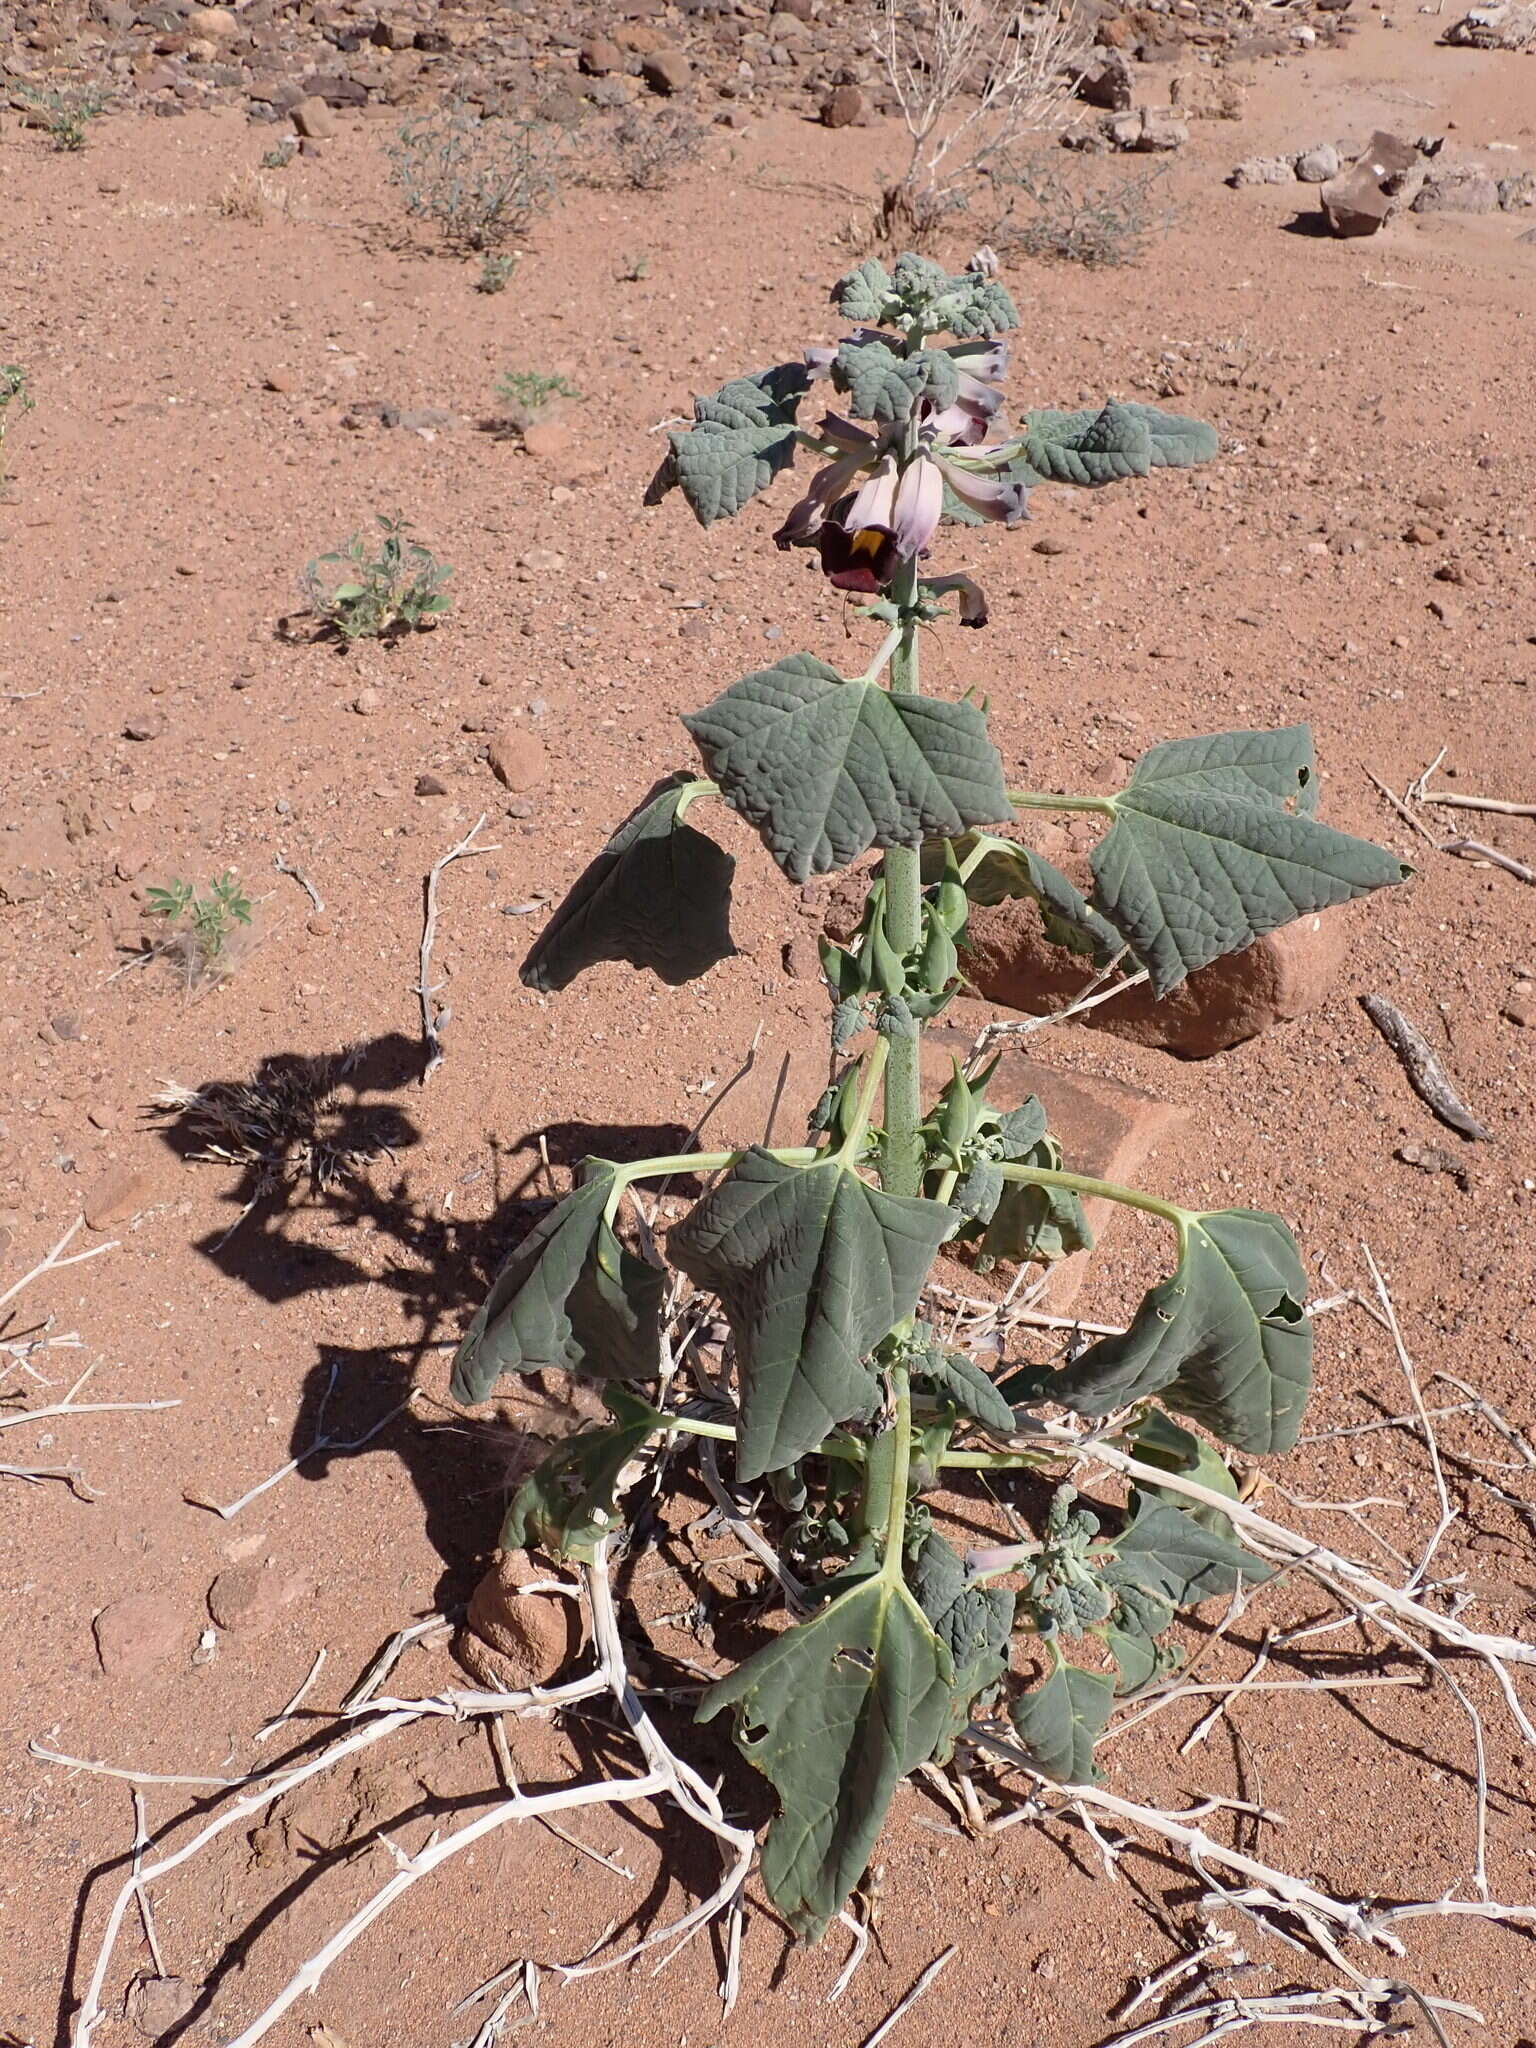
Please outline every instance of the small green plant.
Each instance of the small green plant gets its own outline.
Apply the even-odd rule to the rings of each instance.
[[[610,135],[610,150],[622,182],[635,190],[651,191],[666,189],[684,169],[699,160],[708,130],[695,113],[685,106],[665,104],[650,110],[633,109],[621,119]]]
[[[497,253],[487,252],[483,255],[480,273],[476,281],[475,289],[485,295],[496,295],[503,291],[515,273],[519,259],[515,253]]]
[[[929,559],[945,525],[1017,524],[1036,484],[1099,485],[1208,461],[1218,444],[1208,425],[1132,402],[1026,412],[1012,432],[1000,424],[1013,302],[985,263],[955,275],[912,255],[860,265],[835,287],[844,338],[696,399],[647,496],[678,490],[704,527],[739,513],[804,453],[819,466],[773,538],[809,550],[879,639],[851,676],[810,651],[778,654],[682,722],[700,758],[658,783],[576,881],[523,962],[524,983],[551,996],[600,963],[623,962],[681,986],[730,956],[733,859],[697,822],[717,802],[754,827],[791,886],[875,857],[856,937],[820,949],[830,1006],[828,1085],[802,1142],[582,1164],[574,1189],[519,1244],[460,1343],[451,1384],[462,1404],[483,1402],[506,1375],[560,1367],[600,1381],[611,1421],[568,1436],[513,1497],[500,1542],[588,1565],[599,1590],[613,1549],[655,1522],[695,1455],[725,1511],[750,1518],[754,1554],[781,1562],[792,1614],[703,1693],[698,1718],[732,1717],[740,1750],[779,1795],[760,1856],[772,1906],[802,1938],[819,1938],[860,1882],[899,1784],[929,1762],[999,1754],[1072,1788],[1092,1783],[1094,1747],[1117,1704],[1178,1662],[1167,1636],[1179,1612],[1269,1578],[1282,1551],[1249,1549],[1227,1450],[1255,1459],[1296,1445],[1313,1374],[1306,1271],[1286,1224],[1253,1209],[1199,1209],[1071,1171],[1040,1100],[993,1099],[996,1065],[979,1045],[925,1101],[922,1038],[960,989],[971,906],[1022,897],[1098,977],[1134,975],[1164,996],[1195,970],[1295,918],[1404,879],[1398,858],[1322,823],[1308,728],[1169,739],[1141,756],[1121,791],[1067,794],[1011,787],[978,687],[950,700],[920,694],[919,649],[946,617],[982,628],[988,605],[975,580]],[[1007,1320],[979,1318],[975,1345],[928,1288],[941,1245],[978,1264],[1045,1265],[1090,1244],[1085,1198],[1127,1205],[1171,1233],[1171,1272],[1148,1292],[1124,1331],[1047,1357]],[[1039,813],[1078,813],[1103,827],[1086,892],[1008,828]],[[631,1244],[623,1210],[634,1189],[688,1173],[707,1185],[685,1214],[651,1203]],[[800,424],[815,379],[830,379],[835,411]],[[969,1534],[995,1508],[993,1540]]]
[[[88,124],[104,112],[108,103],[105,94],[94,88],[78,86],[65,88],[22,87],[22,97],[30,104],[57,150],[71,152],[82,150],[86,146]]]
[[[164,920],[172,929],[172,944],[183,944],[191,954],[190,963],[206,973],[218,973],[234,929],[251,925],[251,903],[231,870],[211,879],[204,892],[182,877],[147,890],[147,903],[150,914]]]
[[[448,565],[440,564],[426,546],[410,538],[411,529],[403,517],[376,516],[383,537],[374,545],[361,534],[354,535],[343,550],[329,553],[308,564],[302,580],[312,613],[344,640],[373,639],[425,627],[450,608],[443,588],[453,573]],[[340,580],[331,582],[320,573],[329,567],[343,571]]]
[[[634,255],[624,258],[616,275],[618,282],[641,282],[649,276],[651,267],[649,255],[643,251]]]
[[[281,170],[287,168],[292,162],[297,152],[297,137],[285,136],[276,144],[264,152],[260,160],[260,168],[267,170]]]
[[[0,365],[0,485],[4,484],[7,476],[5,446],[8,429],[16,420],[34,407],[25,371],[17,364]]]
[[[1037,160],[997,165],[992,174],[992,192],[1005,203],[988,231],[988,240],[1002,257],[1021,256],[1071,262],[1092,268],[1120,267],[1141,261],[1154,238],[1172,226],[1176,212],[1163,195],[1166,168],[1162,166],[1101,181],[1086,180]]]
[[[491,250],[520,235],[556,202],[559,186],[558,171],[565,148],[565,133],[553,124],[523,116],[481,117],[460,106],[403,126],[389,152],[392,181],[402,189],[409,213],[435,222],[451,247],[477,252]]]
[[[498,380],[496,394],[507,422],[520,433],[545,419],[560,400],[578,400],[581,395],[563,376],[532,371],[507,371]]]

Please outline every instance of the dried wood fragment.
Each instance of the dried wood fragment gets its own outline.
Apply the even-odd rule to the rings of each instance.
[[[1487,1140],[1493,1135],[1473,1115],[1452,1088],[1435,1053],[1418,1029],[1391,1002],[1374,993],[1361,997],[1362,1007],[1398,1058],[1414,1090],[1442,1122],[1470,1140]]]

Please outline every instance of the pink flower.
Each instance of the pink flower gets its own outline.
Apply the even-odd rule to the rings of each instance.
[[[858,491],[837,506],[818,534],[822,565],[834,587],[876,595],[887,586],[902,562],[920,556],[930,543],[942,515],[944,479],[937,463],[922,452],[898,469],[894,456],[888,454]]]

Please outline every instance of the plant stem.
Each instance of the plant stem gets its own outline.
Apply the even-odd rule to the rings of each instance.
[[[836,1155],[830,1155],[840,1164],[851,1167],[858,1163],[872,1117],[875,1095],[886,1068],[891,1049],[889,1040],[880,1037],[865,1058],[860,1078],[858,1097],[846,1140]]]
[[[1110,799],[1091,797],[1079,797],[1010,789],[1007,793],[1010,802],[1017,809],[1035,809],[1061,811],[1094,812],[1111,817],[1115,815],[1115,803]]]
[[[922,1118],[920,1075],[920,1034],[892,1038],[885,1080],[885,1133],[880,1176],[885,1192],[914,1197],[921,1192],[923,1151],[918,1131]],[[916,847],[887,848],[884,861],[886,934],[895,953],[905,956],[916,951],[921,939],[922,919],[920,853]],[[920,694],[916,618],[903,616],[900,642],[892,654],[890,687],[893,694]],[[891,601],[908,613],[916,598],[917,564],[915,558],[903,562],[890,587]]]
[[[889,1496],[883,1504],[884,1512],[881,1576],[904,1584],[903,1561],[907,1498],[912,1446],[912,1408],[909,1376],[905,1367],[892,1368],[894,1453],[889,1470]],[[870,1501],[867,1508],[877,1513],[879,1504]]]
[[[619,1192],[632,1182],[684,1173],[707,1174],[727,1169],[739,1163],[745,1155],[745,1147],[711,1153],[683,1153],[653,1158],[619,1166],[616,1180]],[[819,1149],[810,1147],[776,1147],[766,1148],[775,1160],[785,1165],[810,1165],[823,1156]]]
[[[999,1166],[1004,1179],[1025,1184],[1059,1188],[1087,1197],[1098,1197],[1153,1214],[1172,1224],[1180,1232],[1181,1246],[1193,1213],[1153,1195],[1115,1183],[1067,1172],[1035,1167],[1022,1162],[1007,1162]]]

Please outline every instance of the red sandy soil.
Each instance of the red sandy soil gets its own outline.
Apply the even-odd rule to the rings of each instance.
[[[769,548],[773,506],[703,535],[678,503],[641,510],[659,422],[718,381],[832,333],[824,282],[861,252],[837,238],[899,158],[892,129],[826,131],[784,113],[711,143],[705,165],[659,196],[573,190],[498,298],[402,223],[371,118],[283,175],[292,211],[263,225],[219,215],[219,193],[271,140],[232,115],[105,121],[77,157],[9,126],[1,136],[0,357],[28,365],[39,403],[9,439],[13,484],[0,509],[1,870],[46,876],[0,909],[0,1190],[9,1278],[33,1265],[115,1168],[149,1176],[113,1251],[35,1284],[16,1306],[83,1340],[35,1359],[57,1388],[95,1359],[94,1398],[181,1403],[6,1432],[13,1462],[80,1465],[95,1497],[9,1482],[0,1710],[0,2032],[41,2044],[82,1982],[133,1828],[127,1784],[38,1763],[28,1739],[143,1771],[233,1776],[271,1760],[251,1737],[328,1650],[310,1707],[331,1708],[393,1629],[466,1596],[493,1540],[516,1439],[468,1429],[442,1403],[451,1341],[509,1240],[515,1197],[544,1192],[536,1136],[567,1163],[619,1125],[687,1131],[767,1016],[759,1061],[820,1062],[825,998],[804,965],[815,924],[739,830],[738,956],[680,993],[612,967],[545,1002],[514,973],[540,913],[655,776],[689,758],[676,719],[763,658],[770,633],[838,659],[845,627],[809,563]],[[1226,453],[1212,468],[1085,496],[1042,491],[1024,534],[962,537],[994,601],[991,631],[936,641],[932,687],[985,682],[1008,768],[1037,787],[1110,788],[1144,747],[1173,733],[1311,720],[1331,818],[1415,859],[1415,882],[1351,913],[1345,973],[1314,1014],[1198,1068],[1074,1027],[1032,1041],[1050,1065],[1134,1082],[1190,1112],[1148,1174],[1167,1193],[1284,1211],[1328,1293],[1380,1258],[1420,1374],[1455,1373],[1533,1425],[1532,1046],[1516,984],[1536,976],[1536,890],[1417,842],[1362,772],[1400,788],[1444,746],[1459,789],[1536,800],[1535,255],[1518,217],[1417,216],[1349,244],[1296,230],[1308,187],[1224,188],[1237,158],[1388,125],[1536,157],[1531,61],[1433,46],[1445,19],[1409,11],[1335,50],[1256,70],[1241,123],[1199,123],[1172,176],[1180,217],[1139,268],[1020,267],[1015,393],[1025,403],[1075,403],[1111,390],[1212,417]],[[897,2039],[1091,2048],[1129,1987],[1175,1955],[1200,1893],[1185,1867],[1136,1853],[1113,1884],[1069,1827],[963,1841],[927,1793],[907,1790],[881,1848],[880,1947],[829,2011],[843,1940],[799,1954],[764,1913],[749,1920],[741,2006],[722,2024],[710,1951],[547,1992],[531,2033],[582,2044],[860,2042],[947,1943],[959,1952]],[[1442,1688],[1252,1698],[1185,1757],[1198,1702],[1154,1718],[1105,1753],[1113,1789],[1170,1806],[1225,1792],[1287,1815],[1240,1838],[1341,1893],[1470,1897],[1472,1749],[1465,1716]],[[287,2048],[320,2022],[353,2048],[468,2041],[481,2017],[448,2009],[509,1962],[575,1958],[611,1919],[678,1909],[714,1869],[696,1842],[639,1814],[576,1816],[572,1827],[637,1873],[629,1886],[541,1830],[512,1828],[412,1892],[269,2037]],[[160,1887],[156,1921],[168,1971],[207,1991],[192,2036],[228,2040],[393,1866],[377,1832],[410,1849],[494,1791],[484,1730],[434,1723]],[[392,1149],[351,1192],[255,1207],[237,1170],[184,1160],[140,1114],[163,1083],[249,1078],[266,1059],[365,1048],[357,1122]],[[454,610],[437,632],[345,654],[278,638],[303,562],[396,508],[454,569]],[[189,993],[166,962],[111,978],[152,882],[234,868],[257,900],[255,942],[222,986]],[[1530,1530],[1470,1474],[1507,1448],[1456,1417],[1441,1425],[1459,1515],[1436,1569],[1464,1577],[1480,1627],[1532,1631]],[[1536,2036],[1529,1938],[1467,1920],[1419,1920],[1405,1961],[1356,1959],[1481,2008],[1497,2048]],[[1392,1431],[1304,1446],[1269,1475],[1304,1501],[1383,1498],[1374,1526],[1403,1552],[1422,1547],[1436,1512],[1421,1446]],[[1533,1899],[1535,1764],[1479,1671],[1458,1671],[1487,1717],[1493,1895]],[[1406,1388],[1385,1334],[1349,1311],[1320,1322],[1315,1430],[1402,1412]],[[1436,1125],[1357,1006],[1363,990],[1389,995],[1438,1043],[1492,1140],[1467,1147]],[[483,811],[498,851],[445,871],[435,963],[451,1008],[445,1065],[417,1086],[422,877]],[[567,448],[546,460],[479,429],[505,368],[560,372],[581,391]],[[92,1616],[134,1593],[163,1595],[179,1630],[171,1657],[140,1683],[101,1671]],[[427,1396],[355,1454],[315,1458],[228,1522],[211,1513],[307,1445],[333,1367],[332,1425],[357,1436],[420,1384]],[[295,1595],[265,1632],[208,1629],[207,1589],[234,1562],[268,1562]],[[539,1786],[610,1750],[596,1724],[513,1729],[519,1773]],[[1233,1629],[1204,1675],[1238,1676],[1264,1627],[1324,1610],[1293,1580]],[[1082,1312],[1110,1316],[1147,1269],[1134,1231],[1097,1261]],[[513,800],[479,757],[510,726],[544,750],[535,786]],[[1246,1930],[1255,1987],[1328,1980],[1321,1965]],[[123,1987],[152,1962],[130,1915],[99,2040],[133,2039]],[[341,421],[368,399],[454,414],[436,433]],[[391,1683],[409,1693],[455,1683],[448,1655],[413,1651]],[[642,1612],[676,1609],[681,1585],[658,1555],[636,1577]],[[1403,1143],[1456,1149],[1469,1184],[1398,1161]],[[1472,827],[1530,862],[1536,825],[1498,817]],[[732,1768],[724,1731],[677,1724],[708,1770]],[[148,1785],[155,1828],[196,1794]],[[1362,1534],[1263,1494],[1330,1541]],[[275,854],[308,874],[327,906],[318,918]],[[764,1803],[738,1770],[727,1796]]]

